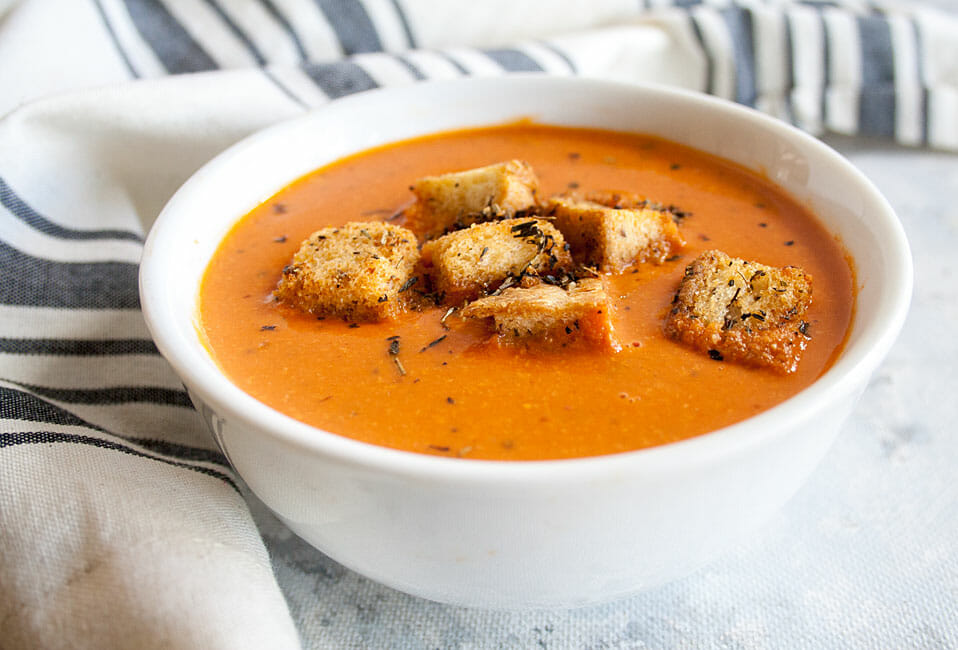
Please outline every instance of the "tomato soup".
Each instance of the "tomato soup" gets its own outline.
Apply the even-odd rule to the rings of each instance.
[[[553,459],[610,454],[678,441],[732,424],[769,408],[807,387],[829,367],[843,345],[852,318],[855,278],[848,254],[809,212],[766,179],[730,162],[650,136],[519,123],[502,126],[444,133],[393,144],[348,157],[297,180],[241,219],[225,238],[209,264],[200,292],[200,328],[215,361],[237,386],[278,411],[329,432],[386,447],[458,458],[512,460]],[[405,313],[395,321],[350,323],[303,313],[277,302],[271,297],[284,268],[303,240],[319,228],[354,221],[391,219],[412,200],[408,185],[416,178],[478,167],[509,159],[527,160],[538,174],[542,197],[576,188],[636,192],[678,211],[685,247],[662,264],[640,264],[607,278],[620,352],[571,347],[551,352],[488,344],[489,334],[438,307]],[[813,277],[813,301],[804,318],[810,340],[797,370],[790,375],[721,361],[667,338],[662,327],[687,263],[710,248],[772,266],[798,265]]]

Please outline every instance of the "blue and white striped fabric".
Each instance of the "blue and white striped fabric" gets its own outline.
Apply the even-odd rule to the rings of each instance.
[[[358,578],[295,541],[250,496],[210,440],[177,379],[150,341],[139,311],[136,277],[144,234],[167,198],[196,168],[238,138],[348,93],[423,80],[527,71],[664,83],[719,95],[770,113],[812,132],[884,137],[906,144],[958,151],[958,16],[926,5],[865,2],[602,0],[492,0],[488,2],[394,0],[5,0],[0,12],[0,206],[0,648],[279,648],[343,646],[330,611],[318,625],[284,594],[289,568],[334,592]],[[456,646],[461,639],[415,634],[416,624],[443,618],[439,608],[423,603],[417,620],[392,621],[408,627],[408,646]]]
[[[70,88],[225,69],[255,69],[295,101],[309,107],[350,92],[425,79],[529,71],[661,82],[708,92],[764,110],[810,131],[883,136],[909,144],[958,149],[958,87],[954,62],[958,60],[957,17],[922,5],[859,0],[792,2],[781,0],[599,0],[589,3],[519,0],[478,3],[415,0],[47,0],[22,3],[7,18],[0,53],[6,84],[0,112],[14,108],[18,103]]]

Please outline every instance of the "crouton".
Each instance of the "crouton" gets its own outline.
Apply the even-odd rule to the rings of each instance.
[[[462,317],[474,319],[491,319],[502,344],[524,344],[531,341],[562,346],[578,341],[618,351],[619,347],[614,338],[609,298],[600,279],[590,278],[571,283],[565,288],[543,282],[527,288],[511,287],[498,294],[479,299],[466,306],[461,313]]]
[[[321,316],[336,316],[353,321],[377,321],[395,318],[404,308],[404,292],[415,279],[413,271],[419,257],[417,239],[412,232],[400,226],[376,222],[352,222],[339,227],[330,227],[317,231],[304,241],[288,266],[284,268],[274,294],[278,300],[299,309]]]
[[[798,267],[776,268],[732,257],[713,249],[702,254],[688,266],[674,299],[666,324],[666,334],[688,345],[709,354],[713,359],[737,361],[748,365],[771,368],[786,373],[794,372],[807,343],[806,322],[801,320],[812,301],[811,277]]]
[[[632,264],[646,262],[662,263],[674,251],[685,244],[669,211],[634,195],[606,192],[597,192],[582,196],[570,194],[553,197],[547,204],[546,211],[554,217],[554,224],[565,236],[571,247],[573,255],[578,262],[608,272],[620,272]]]
[[[546,221],[529,218],[475,224],[466,229],[453,232],[426,243],[422,250],[423,261],[433,282],[433,288],[449,302],[473,299],[498,288],[507,277],[518,279],[525,274],[561,277],[572,270],[572,260],[561,233]]]
[[[512,217],[535,208],[538,180],[529,163],[517,160],[505,162],[460,172],[421,178],[410,187],[416,197],[416,203],[406,212],[406,225],[424,239],[430,239],[475,223]]]

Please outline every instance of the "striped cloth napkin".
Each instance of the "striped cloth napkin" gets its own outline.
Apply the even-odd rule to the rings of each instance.
[[[245,135],[338,97],[371,88],[470,75],[499,75],[519,71],[664,83],[719,95],[766,111],[809,131],[885,137],[907,144],[958,151],[958,16],[923,4],[885,4],[853,0],[839,2],[627,0],[493,0],[485,2],[409,0],[0,0],[0,206],[0,648],[289,648],[316,645],[323,636],[289,609],[262,537],[288,539],[242,484],[214,445],[176,377],[151,343],[138,308],[136,276],[144,235],[165,201],[206,160]],[[343,571],[316,553],[299,564],[320,576]],[[422,625],[436,617],[424,603]]]

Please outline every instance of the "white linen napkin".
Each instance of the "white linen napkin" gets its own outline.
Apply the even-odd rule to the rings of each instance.
[[[221,150],[249,133],[350,92],[429,79],[528,71],[665,83],[706,91],[756,107],[812,131],[884,136],[908,144],[958,150],[958,18],[922,5],[879,7],[867,2],[666,2],[497,0],[489,3],[365,0],[29,0],[8,6],[0,30],[0,179],[0,648],[294,648],[301,642],[248,506],[253,501],[212,442],[175,376],[150,342],[138,309],[136,274],[144,235],[165,201],[192,172]]]

